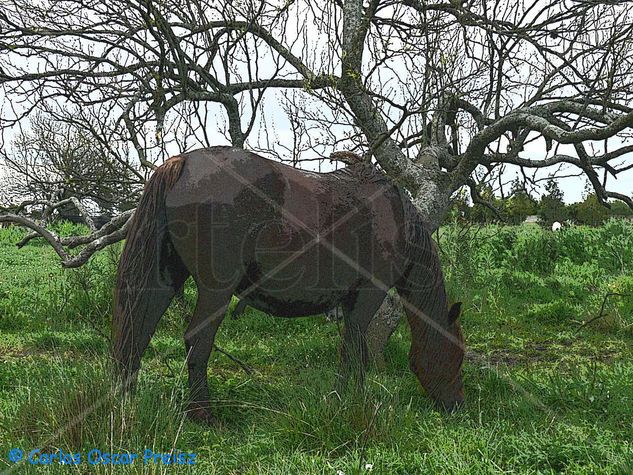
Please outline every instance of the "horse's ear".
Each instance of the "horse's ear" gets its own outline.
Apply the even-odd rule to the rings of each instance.
[[[448,321],[449,325],[452,325],[459,317],[461,312],[461,308],[462,302],[456,302],[456,303],[452,305],[449,311],[448,316]]]

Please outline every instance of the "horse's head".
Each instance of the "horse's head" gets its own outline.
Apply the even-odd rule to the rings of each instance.
[[[412,342],[409,358],[410,367],[431,398],[443,409],[451,411],[463,404],[464,400],[463,385],[461,367],[464,355],[464,342],[458,318],[461,310],[461,303],[456,303],[447,312],[447,325],[442,325],[434,318],[430,321],[425,321],[425,318],[417,318],[409,313],[409,318],[412,334]]]

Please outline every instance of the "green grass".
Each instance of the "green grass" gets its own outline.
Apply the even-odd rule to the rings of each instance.
[[[186,400],[183,335],[185,315],[195,300],[194,288],[187,287],[185,309],[174,304],[165,317],[144,359],[136,398],[123,400],[111,392],[108,352],[109,321],[117,247],[101,254],[81,270],[62,271],[51,249],[39,242],[17,251],[13,245],[22,234],[14,229],[0,230],[0,470],[15,466],[7,460],[10,448],[87,453],[92,448],[110,452],[196,452],[196,465],[169,466],[137,462],[129,466],[78,466],[80,472],[162,473],[171,469],[185,473],[447,473],[633,473],[633,296],[633,225],[612,221],[602,228],[572,228],[556,235],[536,228],[486,227],[482,229],[453,227],[442,228],[439,239],[451,298],[465,300],[463,325],[469,351],[464,368],[467,406],[456,414],[437,413],[407,368],[408,329],[402,324],[387,348],[387,368],[369,373],[365,391],[338,398],[333,392],[340,328],[322,318],[276,319],[251,309],[238,320],[226,319],[218,333],[217,344],[255,369],[252,377],[221,353],[212,353],[209,374],[218,426],[211,428],[193,424],[182,416]],[[21,464],[14,473],[57,473],[74,469],[57,465],[35,466]],[[598,315],[606,292],[624,294],[607,299],[604,316],[584,328],[581,324]]]

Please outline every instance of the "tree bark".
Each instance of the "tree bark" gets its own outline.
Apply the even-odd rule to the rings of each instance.
[[[368,140],[370,148],[377,161],[394,183],[410,192],[415,206],[423,215],[432,231],[438,228],[448,208],[452,192],[456,187],[449,174],[442,170],[442,165],[449,159],[444,137],[440,142],[422,149],[414,161],[406,157],[401,148],[391,137],[391,132],[374,101],[364,88],[360,79],[364,40],[368,30],[368,23],[362,21],[362,0],[346,0],[344,4],[343,47],[342,75],[338,86],[353,114],[356,123]],[[402,314],[402,306],[396,295],[388,295],[370,324],[367,336],[370,359],[377,368],[385,365],[384,350],[389,339],[397,327]]]
[[[397,294],[393,290],[390,291],[368,327],[366,336],[370,361],[373,366],[379,369],[384,369],[386,365],[385,352],[386,345],[398,326],[404,310]]]

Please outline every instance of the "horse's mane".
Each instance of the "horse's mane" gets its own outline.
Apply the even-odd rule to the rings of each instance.
[[[335,151],[330,155],[330,159],[340,161],[349,165],[360,163],[367,161],[362,157],[354,152],[348,151]]]
[[[433,308],[433,312],[447,308],[447,302],[443,284],[443,277],[437,248],[432,238],[430,227],[420,212],[413,203],[405,190],[398,187],[403,208],[404,218],[404,230],[406,242],[405,252],[409,262],[410,268],[409,278],[419,285],[424,282],[427,301],[424,305],[429,309]]]

